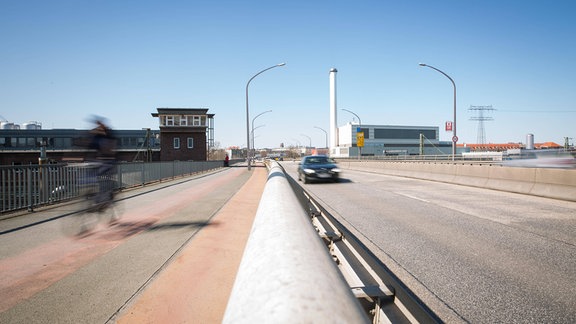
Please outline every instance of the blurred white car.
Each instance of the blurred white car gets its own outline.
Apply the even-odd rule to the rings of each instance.
[[[529,152],[522,158],[503,161],[503,166],[518,167],[541,168],[576,168],[576,158],[570,154],[566,152],[544,151],[542,152]]]

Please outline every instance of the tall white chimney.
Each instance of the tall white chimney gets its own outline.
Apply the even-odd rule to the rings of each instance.
[[[529,150],[533,150],[534,148],[534,134],[527,134],[526,141],[526,149]]]
[[[337,69],[333,67],[330,71],[330,153],[334,152],[336,147],[338,146],[338,137],[337,116],[337,105],[336,82],[336,77]]]

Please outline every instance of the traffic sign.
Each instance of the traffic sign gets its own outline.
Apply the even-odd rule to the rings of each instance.
[[[364,132],[357,132],[356,136],[357,144],[358,147],[363,147],[364,145]]]
[[[453,136],[452,139],[452,140],[455,144],[458,140],[458,137],[457,136]]]

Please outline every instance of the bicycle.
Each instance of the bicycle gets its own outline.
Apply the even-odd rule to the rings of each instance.
[[[115,201],[116,177],[116,166],[112,163],[99,162],[91,162],[74,165],[73,172],[77,179],[77,190],[80,198],[77,207],[76,212],[69,216],[69,220],[65,225],[65,232],[70,235],[80,237],[89,235],[99,224],[104,223],[111,227],[118,222],[121,214],[118,203]]]

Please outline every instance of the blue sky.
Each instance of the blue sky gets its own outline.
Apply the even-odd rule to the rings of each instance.
[[[457,122],[459,143],[476,143],[478,131],[477,112],[469,111],[470,106],[491,106],[496,110],[484,115],[494,120],[485,122],[485,141],[494,143],[525,142],[527,133],[535,134],[535,142],[553,141],[563,145],[565,136],[576,139],[576,19],[576,2],[570,1],[374,1],[250,1],[105,1],[16,1],[0,0],[0,116],[13,123],[41,122],[44,128],[89,128],[87,118],[93,114],[107,117],[116,129],[158,128],[158,121],[150,115],[159,107],[203,107],[215,114],[215,139],[222,147],[246,145],[245,87],[248,80],[263,69],[286,61],[286,65],[260,74],[250,85],[250,119],[265,110],[274,110],[256,119],[256,147],[308,144],[310,136],[313,146],[324,146],[325,134],[316,127],[329,130],[329,70],[338,68],[338,107],[354,111],[366,124],[440,126],[440,140],[450,140],[452,134],[444,131],[444,123],[453,117],[453,90],[451,82],[437,71],[417,65],[423,62],[442,70],[453,78],[457,87]],[[338,110],[338,124],[342,125],[355,119],[352,114]]]

